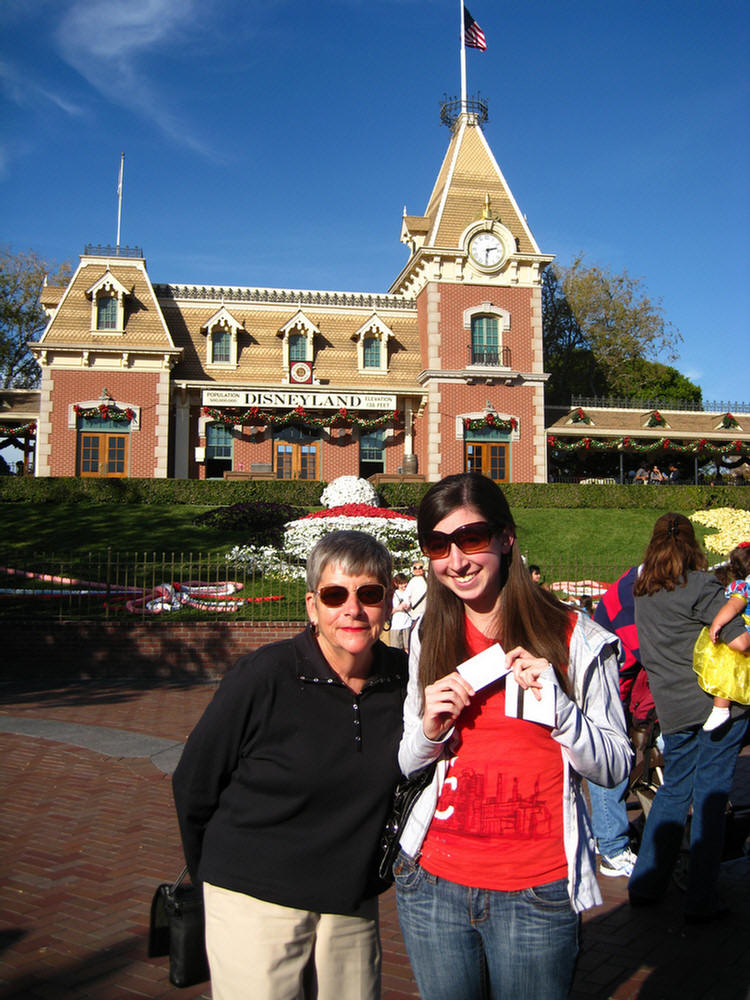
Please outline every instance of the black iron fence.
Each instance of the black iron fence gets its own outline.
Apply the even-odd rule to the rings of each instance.
[[[89,620],[237,620],[257,622],[305,621],[305,578],[292,578],[229,561],[223,555],[194,553],[118,552],[108,550],[81,554],[38,553],[19,558],[18,554],[4,558],[0,567],[0,619]],[[544,583],[565,599],[576,601],[586,595],[595,598],[627,568],[608,559],[560,559],[542,568]]]
[[[3,558],[0,567],[0,618],[19,616],[62,619],[167,618],[217,619],[231,617],[255,621],[304,620],[305,579],[284,578],[266,573],[259,569],[231,562],[221,555],[197,553],[116,552],[108,550],[80,554],[38,553],[21,558],[16,554]]]

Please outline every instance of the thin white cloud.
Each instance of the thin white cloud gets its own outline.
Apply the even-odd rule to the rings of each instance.
[[[8,63],[0,60],[0,83],[11,101],[21,108],[31,108],[38,107],[41,102],[48,102],[73,117],[79,117],[85,114],[84,108],[61,94],[34,82],[27,71],[20,72]]]
[[[187,120],[171,109],[154,78],[159,71],[153,67],[160,54],[173,54],[176,46],[186,43],[197,27],[199,16],[204,17],[211,4],[205,0],[199,7],[195,0],[77,0],[62,16],[55,36],[62,58],[75,69],[108,101],[118,104],[151,121],[164,133],[179,143],[205,155],[213,156],[208,144],[191,129]]]

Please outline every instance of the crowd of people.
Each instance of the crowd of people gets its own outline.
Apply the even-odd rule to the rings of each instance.
[[[462,473],[433,484],[420,503],[416,525],[423,559],[395,576],[389,551],[364,531],[333,531],[314,546],[307,559],[307,628],[296,636],[247,653],[228,671],[186,745],[173,779],[175,804],[191,879],[202,887],[213,1000],[378,1000],[381,991],[378,898],[393,879],[402,934],[422,1000],[473,1000],[482,996],[561,1000],[569,994],[577,959],[582,911],[601,902],[597,876],[626,877],[632,906],[656,905],[666,893],[692,805],[685,920],[712,921],[725,912],[717,893],[726,801],[745,732],[750,691],[750,541],[729,557],[733,580],[724,586],[710,571],[689,519],[674,513],[658,518],[641,564],[628,569],[595,606],[571,607],[544,585],[541,570],[521,557],[516,524],[500,486],[477,473]],[[628,820],[627,799],[633,752],[628,729],[646,690],[661,734],[664,774],[637,846]],[[379,871],[382,836],[397,783],[420,777],[422,788],[404,824],[391,878]]]

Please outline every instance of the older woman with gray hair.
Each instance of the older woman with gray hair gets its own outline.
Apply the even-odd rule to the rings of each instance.
[[[326,1000],[377,1000],[380,996],[380,948],[377,921],[377,895],[386,887],[378,880],[376,858],[379,840],[399,774],[397,759],[406,668],[405,654],[382,643],[379,637],[391,604],[392,563],[386,547],[364,532],[336,530],[317,543],[308,557],[306,607],[310,625],[302,633],[244,655],[226,676],[188,740],[174,776],[174,794],[186,859],[193,881],[203,883],[206,915],[206,940],[214,1000],[295,1000],[303,996]]]

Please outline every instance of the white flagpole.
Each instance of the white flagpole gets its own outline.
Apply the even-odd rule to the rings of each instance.
[[[463,0],[459,0],[460,12],[460,58],[461,80],[461,113],[465,112],[467,108],[466,77],[465,31],[464,18],[464,4]]]
[[[120,243],[121,223],[123,184],[124,156],[124,151],[121,155],[121,159],[118,184],[117,192],[118,196],[117,234],[116,246],[119,250]]]

